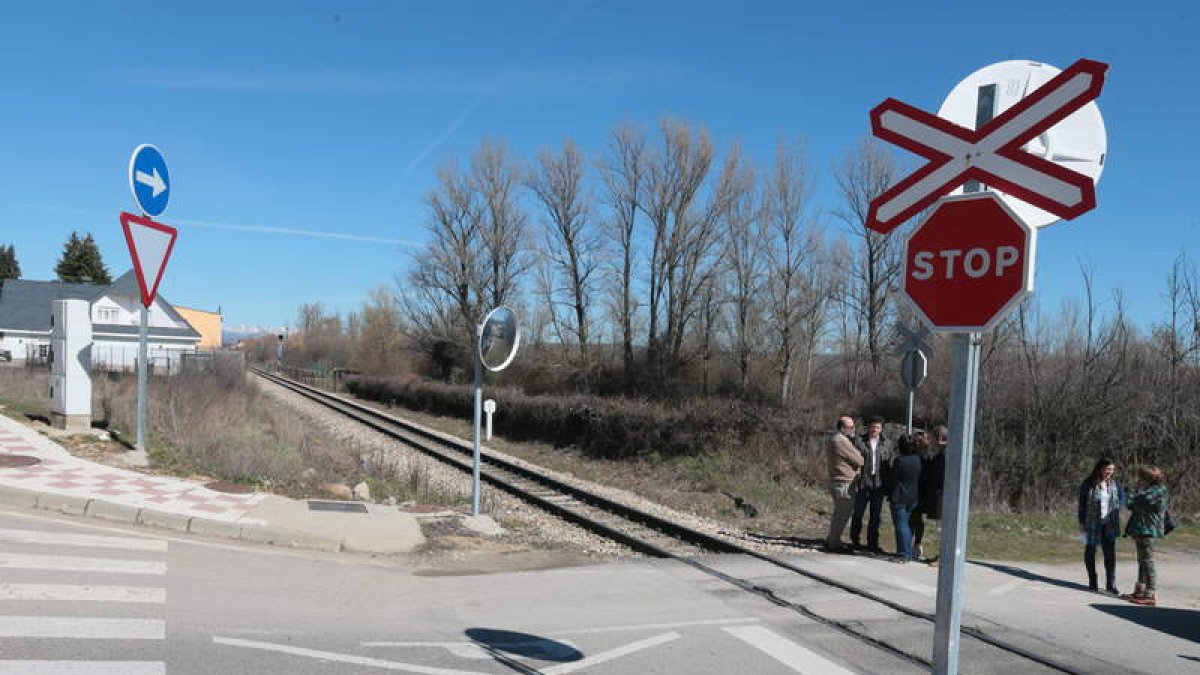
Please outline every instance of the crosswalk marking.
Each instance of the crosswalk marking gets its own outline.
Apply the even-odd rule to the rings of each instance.
[[[0,528],[0,542],[7,542],[29,544],[73,546],[159,552],[166,552],[167,542],[159,540],[128,537],[119,537],[14,529]]]
[[[165,675],[166,670],[164,662],[132,661],[0,661],[0,675]]]
[[[0,638],[50,638],[73,639],[116,639],[161,640],[165,638],[165,621],[156,619],[95,618],[29,616],[0,616]]]
[[[812,651],[761,626],[724,627],[724,631],[764,652],[781,663],[789,667],[795,672],[816,675],[853,675],[853,672],[819,655]]]
[[[92,578],[77,579],[81,574],[165,576],[167,543],[164,539],[84,534],[64,531],[0,528],[0,611],[6,612],[0,616],[0,675],[166,675],[165,661],[121,660],[117,645],[127,642],[164,641],[166,637],[165,619],[144,617],[66,617],[78,607],[91,607],[82,612],[91,613],[108,603],[136,605],[159,612],[166,601],[165,587],[88,583]],[[107,652],[114,660],[70,659],[83,654],[60,640],[105,643]],[[23,655],[52,657],[43,659],[3,659],[6,645],[18,643],[35,646],[36,652]],[[50,554],[64,549],[95,552],[90,556]],[[7,552],[15,544],[43,553]],[[124,557],[108,558],[99,550],[127,552]],[[56,617],[41,614],[45,607],[55,607]],[[83,583],[53,583],[47,575],[58,576],[58,580]],[[27,584],[17,574],[31,574]],[[130,559],[142,555],[159,560]]]
[[[166,562],[118,559],[48,555],[0,553],[0,568],[113,573],[163,575],[166,571]]]
[[[155,587],[82,585],[42,584],[0,583],[0,600],[66,601],[140,603],[161,604],[166,602],[166,589]]]

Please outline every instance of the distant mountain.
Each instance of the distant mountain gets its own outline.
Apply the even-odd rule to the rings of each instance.
[[[229,345],[237,342],[240,340],[282,333],[285,329],[281,327],[241,325],[225,327],[222,332],[222,338],[223,344]]]

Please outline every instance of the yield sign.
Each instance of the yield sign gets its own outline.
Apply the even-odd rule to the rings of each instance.
[[[1100,95],[1108,65],[1083,58],[977,130],[971,130],[894,99],[888,99],[871,111],[873,134],[931,160],[925,166],[871,201],[867,225],[884,235],[935,202],[941,196],[971,179],[991,185],[1063,219],[1071,219],[1096,207],[1094,184],[1090,177],[1021,150],[1022,146]]]
[[[147,308],[153,303],[157,290],[177,236],[177,230],[167,225],[123,211],[120,218],[144,304]]]

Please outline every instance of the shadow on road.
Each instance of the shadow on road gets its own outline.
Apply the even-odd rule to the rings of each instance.
[[[987,568],[1023,579],[1075,590],[1088,590],[1086,584],[1067,581],[1062,579],[1042,575],[1014,566],[975,560],[967,560],[971,564]]]
[[[583,658],[583,654],[570,645],[547,638],[524,633],[487,628],[470,628],[465,631],[465,635],[499,662],[517,672],[524,673],[536,673],[537,671],[514,660],[510,657],[517,657],[556,662],[569,662],[578,661]]]
[[[1148,607],[1122,603],[1123,604],[1092,604],[1093,608],[1119,618],[1180,638],[1200,644],[1200,610],[1157,607]]]

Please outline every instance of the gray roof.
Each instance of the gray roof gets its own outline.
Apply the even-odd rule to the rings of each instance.
[[[6,280],[0,281],[0,329],[31,331],[50,331],[51,301],[62,299],[82,299],[92,303],[98,298],[107,295],[140,299],[141,295],[135,274],[130,270],[108,286],[89,283],[70,283],[54,281]],[[152,327],[152,333],[159,335],[199,338],[199,333],[160,295],[156,295],[156,301],[170,318],[185,325],[187,329]],[[101,324],[97,324],[93,329],[105,332],[122,332],[123,327]]]

